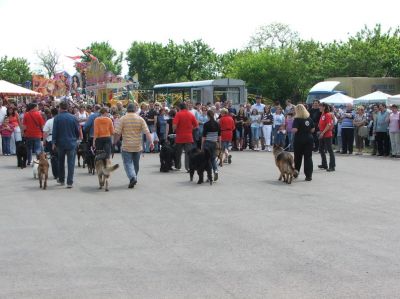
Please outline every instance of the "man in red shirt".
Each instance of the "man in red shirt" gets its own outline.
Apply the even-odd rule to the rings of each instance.
[[[229,153],[229,146],[232,141],[233,136],[233,132],[235,129],[235,124],[233,119],[229,112],[226,108],[222,108],[224,109],[221,109],[221,116],[219,121],[221,132],[221,136],[222,150],[224,151],[223,156],[223,160],[224,162],[227,158],[227,161],[230,165],[232,156]]]
[[[24,136],[26,140],[28,151],[27,164],[30,165],[32,158],[32,150],[37,156],[42,150],[42,145],[41,141],[42,135],[42,130],[45,123],[44,119],[39,111],[36,103],[30,103],[27,108],[27,112],[24,115],[23,120],[24,132]]]
[[[194,115],[189,111],[187,109],[186,103],[180,103],[179,105],[180,111],[176,113],[176,115],[173,121],[173,128],[176,134],[176,140],[175,138],[176,147],[176,162],[175,169],[181,169],[181,157],[183,149],[185,150],[185,168],[188,172],[189,166],[188,152],[192,149],[194,140],[193,139],[193,130],[198,127],[198,123]]]
[[[320,133],[319,138],[319,150],[322,160],[321,165],[317,166],[321,169],[326,169],[328,172],[335,171],[335,158],[332,146],[333,130],[334,126],[332,114],[331,114],[329,105],[325,103],[320,103],[319,107],[321,114],[322,112],[319,122],[319,129]],[[326,156],[326,150],[329,154],[330,158],[329,164],[329,168],[328,168]]]

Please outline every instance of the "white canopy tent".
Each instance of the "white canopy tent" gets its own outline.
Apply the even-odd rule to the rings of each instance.
[[[389,106],[390,105],[395,104],[399,106],[400,106],[400,94],[397,95],[391,96],[390,96],[387,101],[387,105]]]
[[[354,105],[369,105],[373,104],[384,103],[386,104],[389,97],[391,97],[391,95],[384,93],[380,91],[376,91],[376,92],[371,93],[360,97],[354,100]]]
[[[11,83],[4,80],[0,80],[0,95],[11,96],[40,96],[41,94],[36,92],[19,86]]]
[[[341,93],[337,93],[325,98],[320,101],[321,103],[325,103],[333,105],[340,105],[353,104],[353,98],[348,96]]]

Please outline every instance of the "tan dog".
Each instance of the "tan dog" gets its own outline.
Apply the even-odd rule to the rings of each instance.
[[[288,184],[291,184],[293,178],[297,178],[298,174],[298,172],[294,167],[294,160],[292,155],[288,152],[284,151],[284,149],[278,145],[274,145],[273,148],[273,152],[275,159],[276,166],[277,166],[280,172],[279,180],[282,180]]]
[[[49,164],[47,158],[46,153],[42,152],[39,154],[39,158],[38,162],[35,161],[33,162],[38,164],[37,172],[38,170],[38,175],[40,186],[41,189],[43,184],[43,186],[44,191],[47,187],[47,182],[48,176]]]
[[[105,191],[109,191],[108,186],[108,180],[110,176],[111,172],[112,172],[118,168],[119,166],[118,164],[112,165],[111,164],[111,160],[109,159],[101,159],[95,161],[95,166],[98,177],[99,183],[99,189],[102,189],[103,185],[105,187]]]

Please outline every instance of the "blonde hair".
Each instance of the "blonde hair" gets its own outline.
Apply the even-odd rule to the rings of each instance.
[[[310,115],[308,111],[307,110],[304,105],[300,104],[298,104],[297,106],[296,104],[294,111],[295,109],[295,118],[297,118],[306,119],[310,117]]]

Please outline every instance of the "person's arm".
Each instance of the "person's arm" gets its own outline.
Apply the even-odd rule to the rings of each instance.
[[[176,114],[173,120],[173,126],[172,124],[173,130],[176,134],[176,130],[178,123],[179,125],[179,114]]]
[[[99,129],[99,127],[100,126],[96,125],[96,120],[98,119],[96,119],[93,124],[94,133],[93,136],[93,141],[92,146],[95,147],[95,142],[97,138],[99,131],[98,133]]]
[[[122,134],[122,130],[124,118],[120,119],[120,120],[115,128],[114,132],[114,136],[113,141],[114,145],[117,144],[117,143],[120,139]]]
[[[143,119],[142,126],[142,131],[146,136],[146,140],[149,141],[150,150],[151,152],[154,148],[154,145],[152,135],[149,130],[147,125],[145,121]]]
[[[58,121],[57,117],[55,117],[53,122],[52,135],[52,148],[54,152],[55,150],[57,145],[58,129]]]

